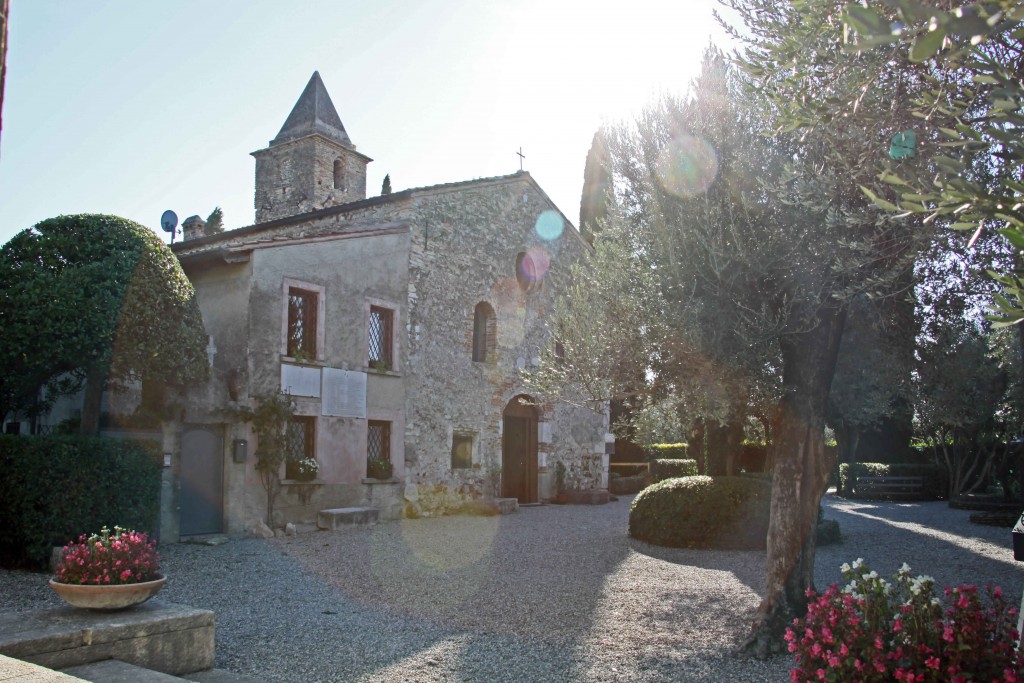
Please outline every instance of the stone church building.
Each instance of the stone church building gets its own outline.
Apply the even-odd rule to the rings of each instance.
[[[281,467],[282,485],[275,503],[275,524],[315,522],[319,509],[365,506],[379,509],[382,518],[442,514],[478,497],[516,498],[522,504],[546,501],[556,495],[556,470],[570,489],[598,490],[607,488],[607,415],[562,403],[544,403],[525,389],[519,373],[536,365],[552,334],[545,322],[567,281],[570,266],[590,248],[527,172],[430,186],[367,198],[366,169],[371,160],[353,145],[318,74],[314,73],[277,136],[255,156],[255,225],[203,237],[201,219],[185,221],[185,240],[172,246],[195,288],[210,341],[211,379],[190,392],[173,465],[178,520],[164,519],[163,537],[208,533],[244,533],[265,516],[266,499],[253,454],[259,446],[250,424],[224,419],[224,408],[254,404],[255,397],[283,390],[295,403],[293,428],[301,435],[305,455],[319,464],[312,480],[291,464]],[[388,461],[391,474],[369,466]]]

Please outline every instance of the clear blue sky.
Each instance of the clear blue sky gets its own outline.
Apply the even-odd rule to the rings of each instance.
[[[264,147],[276,134],[313,71],[318,69],[356,149],[376,160],[369,167],[368,196],[378,195],[384,174],[390,174],[394,190],[510,173],[519,169],[518,148],[525,154],[524,165],[573,223],[577,223],[585,157],[597,127],[627,119],[660,92],[684,92],[710,40],[723,44],[724,37],[711,16],[713,0],[374,0],[295,0],[11,0],[7,77],[0,148],[0,243],[47,216],[87,212],[119,214],[159,231],[159,216],[172,208],[181,219],[222,206],[228,229],[253,224],[253,151]]]

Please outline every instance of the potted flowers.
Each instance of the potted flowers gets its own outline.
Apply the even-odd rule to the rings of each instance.
[[[155,545],[146,534],[115,526],[113,532],[104,526],[99,534],[81,535],[78,540],[64,547],[54,578],[49,581],[50,585],[59,596],[73,606],[90,609],[113,610],[126,608],[146,601],[161,589],[166,579],[158,573],[159,558]]]
[[[300,481],[312,481],[317,475],[319,467],[317,460],[314,458],[305,458],[293,461],[293,468],[294,479]]]
[[[1012,537],[1014,557],[1015,561],[1024,561],[1024,515],[1023,513],[1016,523],[1012,530]]]
[[[393,472],[393,467],[391,461],[378,458],[369,458],[367,461],[367,477],[372,479],[383,480],[390,479]]]

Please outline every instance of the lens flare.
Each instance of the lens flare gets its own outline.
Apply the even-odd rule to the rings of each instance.
[[[531,285],[537,284],[543,281],[547,274],[550,266],[550,256],[545,250],[539,247],[530,247],[517,264],[519,277],[525,282]]]
[[[539,216],[535,224],[535,231],[540,238],[549,241],[554,240],[561,236],[564,229],[564,222],[559,213],[552,210],[545,210]]]
[[[656,172],[659,182],[665,190],[681,198],[692,198],[705,192],[713,183],[718,171],[718,159],[714,148],[706,141],[700,138],[688,135],[684,135],[673,140],[658,156],[656,163]]]

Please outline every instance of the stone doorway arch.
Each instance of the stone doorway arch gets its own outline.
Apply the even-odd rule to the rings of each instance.
[[[507,498],[517,498],[520,504],[538,502],[538,413],[532,397],[521,394],[510,400],[503,411],[501,495]]]

